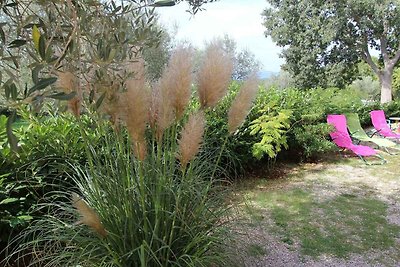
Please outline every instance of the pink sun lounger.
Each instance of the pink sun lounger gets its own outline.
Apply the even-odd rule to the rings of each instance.
[[[400,134],[397,134],[392,131],[386,120],[385,114],[383,110],[375,110],[370,112],[370,115],[372,123],[374,127],[378,134],[384,137],[394,139],[399,139],[400,141]]]
[[[330,135],[334,143],[339,147],[343,149],[346,149],[351,151],[361,158],[366,164],[369,164],[365,161],[364,157],[373,156],[377,156],[383,161],[385,160],[379,155],[377,153],[373,148],[366,146],[353,144],[353,143],[347,129],[347,123],[345,115],[333,115],[331,114],[327,116],[327,122],[335,127],[335,131],[331,132]]]

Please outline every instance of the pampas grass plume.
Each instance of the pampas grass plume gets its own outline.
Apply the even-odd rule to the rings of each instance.
[[[133,145],[134,153],[137,159],[141,160],[139,161],[144,161],[147,155],[147,144],[145,139],[141,139],[143,140],[135,141],[134,141]]]
[[[164,90],[170,92],[170,95],[175,112],[176,118],[179,119],[182,117],[187,105],[188,105],[190,99],[191,93],[190,89],[192,81],[192,60],[191,62],[192,54],[190,48],[179,47],[172,55],[168,65],[163,74],[161,78],[161,83],[164,88]]]
[[[160,112],[161,93],[160,86],[156,84],[152,86],[152,88],[150,96],[150,104],[148,114],[150,127],[155,130],[156,129],[157,121],[159,120]]]
[[[155,84],[152,91],[151,110],[151,122],[155,127],[156,137],[158,142],[161,142],[163,135],[164,131],[172,125],[175,119],[175,114],[172,99],[173,101],[171,90],[170,92],[170,87],[164,85],[162,80]]]
[[[73,205],[77,210],[81,217],[79,221],[76,223],[86,225],[99,234],[100,236],[104,237],[108,234],[107,233],[97,213],[90,207],[88,205],[78,194],[74,193],[72,195],[72,203]]]
[[[199,151],[203,138],[204,131],[205,125],[205,120],[204,113],[201,111],[197,112],[197,113],[190,115],[188,121],[182,130],[181,137],[179,141],[179,152],[178,157],[180,161],[183,169],[185,168],[189,161],[193,159]]]
[[[123,118],[126,124],[129,133],[134,142],[138,142],[144,139],[144,135],[146,130],[146,126],[148,121],[148,113],[150,105],[150,93],[146,84],[144,73],[144,66],[142,66],[136,74],[135,78],[129,79],[126,83],[126,87],[127,91],[121,96],[120,101],[121,109],[125,110],[124,111],[121,117]]]
[[[149,92],[147,88],[141,83],[136,80],[128,80],[126,84],[127,84],[127,92],[126,92],[123,100],[125,103],[126,112],[124,115],[128,131],[131,137],[134,141],[138,141],[143,139],[146,128],[146,124],[148,120],[148,116],[147,115],[149,107]]]
[[[79,81],[75,74],[71,72],[60,72],[56,75],[58,76],[56,86],[62,89],[65,93],[69,93],[76,92],[76,94],[73,98],[68,101],[68,107],[71,112],[77,117],[81,116],[80,115],[81,107],[81,94],[79,85]]]
[[[231,78],[233,68],[233,64],[232,60],[224,51],[222,47],[222,42],[214,41],[208,45],[205,56],[204,61],[200,68],[198,75],[198,93],[200,101],[201,106],[203,109],[215,106],[218,102],[225,94]]]
[[[252,106],[252,102],[253,102],[256,96],[258,89],[258,80],[254,74],[249,79],[244,82],[240,90],[234,100],[232,104],[228,113],[228,129],[230,134],[232,134],[238,129],[245,119],[250,110]]]

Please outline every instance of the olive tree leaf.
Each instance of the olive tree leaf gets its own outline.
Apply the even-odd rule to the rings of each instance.
[[[32,87],[28,90],[28,95],[29,95],[35,91],[40,90],[41,90],[54,83],[57,81],[57,77],[49,77],[51,78],[47,78],[41,79]]]
[[[9,47],[10,48],[17,48],[26,44],[27,41],[22,39],[17,39],[13,41],[9,44],[8,48]]]
[[[32,39],[34,43],[34,45],[37,51],[39,51],[39,42],[41,35],[39,30],[37,26],[35,25],[33,25],[32,30]]]
[[[45,60],[46,56],[46,44],[44,35],[40,35],[39,40],[39,53],[42,59]]]
[[[46,97],[58,100],[69,100],[76,96],[76,92],[67,93],[69,94],[62,92],[60,92],[55,94],[49,95]]]
[[[176,4],[174,0],[159,0],[161,1],[157,1],[150,5],[150,6],[155,7],[159,7],[174,6]]]

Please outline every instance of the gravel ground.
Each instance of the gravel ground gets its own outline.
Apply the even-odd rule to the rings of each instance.
[[[373,195],[388,204],[388,222],[400,225],[400,176],[399,171],[400,156],[385,156],[389,163],[381,166],[366,166],[360,160],[353,158],[337,163],[322,163],[306,164],[292,168],[288,171],[288,175],[270,183],[270,187],[263,185],[263,190],[285,189],[289,190],[297,188],[311,190],[315,199],[322,201],[344,193],[348,193],[361,195],[366,194]],[[397,240],[396,248],[383,251],[368,251],[362,254],[352,254],[347,259],[338,258],[328,255],[323,255],[316,259],[308,256],[301,255],[298,244],[293,244],[289,246],[264,227],[252,225],[241,224],[237,228],[238,236],[235,254],[238,258],[237,262],[239,266],[283,266],[287,267],[294,266],[382,266],[400,266],[400,262],[396,262],[398,258],[392,256],[399,254],[400,240]],[[250,255],[242,250],[249,244],[256,244],[263,249],[265,255]],[[273,223],[266,211],[263,223]],[[260,185],[255,189],[260,190]]]

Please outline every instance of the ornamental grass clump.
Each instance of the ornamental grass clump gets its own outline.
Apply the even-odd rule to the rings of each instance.
[[[121,105],[119,109],[122,124],[116,132],[111,122],[101,121],[99,115],[92,115],[97,122],[96,132],[102,134],[101,143],[96,146],[88,143],[87,152],[88,163],[84,166],[69,164],[71,176],[75,182],[77,188],[64,188],[51,195],[57,201],[48,201],[38,206],[49,213],[31,225],[25,233],[16,242],[22,242],[14,255],[29,251],[30,266],[86,266],[90,267],[177,266],[231,266],[226,248],[229,243],[228,212],[221,184],[214,176],[215,163],[206,157],[207,153],[200,153],[206,124],[204,112],[212,112],[212,108],[222,97],[227,85],[226,76],[215,73],[216,78],[209,73],[208,85],[204,77],[199,91],[200,101],[204,100],[198,110],[188,108],[188,97],[195,97],[191,92],[190,69],[177,70],[191,66],[188,50],[176,51],[160,81],[149,87],[139,75],[126,83],[124,92],[119,97]],[[222,69],[213,65],[226,59],[223,51],[212,44],[208,49],[212,49],[212,57],[207,56],[204,65],[216,71]],[[90,135],[90,129],[82,129],[82,139]],[[218,89],[219,93],[212,92],[210,88]],[[181,82],[178,87],[176,80]]]

